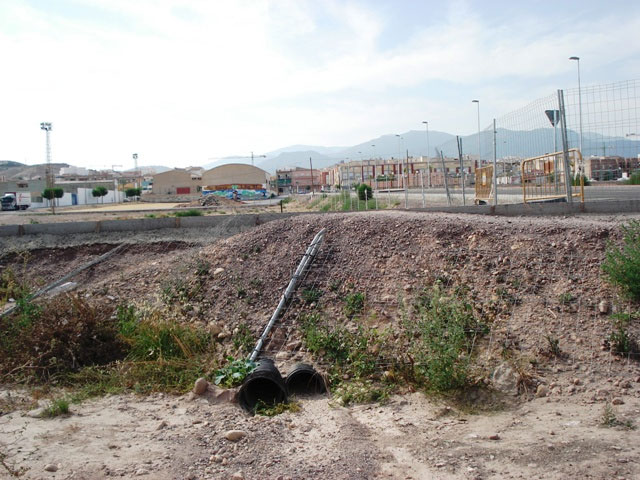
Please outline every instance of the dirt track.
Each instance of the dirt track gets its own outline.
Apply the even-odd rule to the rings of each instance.
[[[35,419],[16,412],[0,417],[0,450],[11,469],[28,468],[23,478],[197,478],[230,478],[239,471],[245,479],[308,478],[639,478],[639,430],[601,426],[607,404],[619,419],[640,425],[640,369],[637,360],[614,357],[602,346],[611,324],[597,309],[603,299],[621,310],[628,307],[601,278],[600,267],[607,241],[619,239],[618,226],[634,216],[511,218],[373,211],[368,214],[328,214],[269,223],[228,239],[211,241],[211,231],[194,231],[181,239],[182,232],[146,232],[139,247],[131,237],[128,253],[79,277],[80,292],[103,301],[153,300],[166,279],[189,275],[189,263],[201,258],[210,262],[212,273],[202,298],[185,320],[206,325],[214,321],[230,331],[243,321],[257,334],[270,314],[307,244],[321,227],[327,228],[326,242],[306,282],[325,292],[319,303],[326,313],[340,319],[342,295],[353,289],[367,293],[366,317],[381,325],[398,321],[404,298],[407,302],[423,287],[437,280],[470,288],[477,309],[495,316],[492,330],[482,347],[479,373],[495,391],[475,397],[476,414],[417,392],[393,398],[388,405],[365,405],[343,408],[325,398],[302,400],[302,411],[272,418],[248,417],[233,405],[213,405],[192,396],[109,397],[72,407],[72,416],[50,420]],[[27,275],[37,283],[92,259],[123,236],[114,234],[76,239],[32,239],[41,250],[34,251]],[[294,360],[313,360],[305,350],[284,348],[297,339],[296,316],[308,307],[297,301],[285,313],[278,336],[266,347],[285,371]],[[558,338],[564,357],[555,359],[544,355],[547,333]],[[520,390],[508,375],[495,376],[497,366],[510,366],[512,376],[525,373],[530,383]],[[242,429],[248,435],[236,445],[222,436],[229,429]],[[44,472],[45,464],[59,465],[57,472]],[[570,292],[571,302],[559,300]],[[534,395],[540,386],[544,396]]]

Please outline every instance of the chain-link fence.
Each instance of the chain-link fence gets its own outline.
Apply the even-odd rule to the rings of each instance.
[[[640,198],[640,175],[640,122],[638,94],[640,79],[609,84],[588,86],[558,91],[495,119],[492,123],[476,134],[456,138],[437,146],[426,156],[412,157],[409,151],[405,159],[393,165],[394,179],[390,187],[383,181],[372,186],[380,198],[387,198],[386,204],[411,207],[484,203],[520,203],[524,201],[581,201],[628,200]],[[549,155],[550,162],[544,170],[523,172],[523,166],[532,167],[525,160]],[[527,180],[524,176],[529,177],[529,184],[545,192],[553,190],[554,195],[525,195]],[[479,197],[475,194],[479,174],[485,180]],[[487,167],[494,166],[490,179],[486,179]],[[574,196],[581,192],[584,184],[584,198]]]

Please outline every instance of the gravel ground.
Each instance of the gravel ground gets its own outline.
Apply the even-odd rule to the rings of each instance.
[[[400,322],[405,307],[423,288],[436,282],[469,289],[474,309],[492,320],[491,332],[479,347],[478,363],[491,394],[475,393],[471,403],[491,408],[466,410],[449,401],[414,393],[393,397],[387,405],[362,405],[345,408],[325,397],[301,399],[302,411],[270,418],[246,416],[236,405],[211,403],[206,397],[154,395],[146,397],[112,396],[73,406],[71,416],[49,420],[33,418],[19,411],[0,416],[0,478],[25,467],[23,478],[186,478],[199,479],[412,478],[473,479],[504,478],[638,478],[639,432],[619,425],[606,428],[600,425],[608,407],[622,423],[640,424],[640,369],[638,361],[610,355],[604,342],[610,330],[610,318],[598,308],[604,302],[617,312],[630,307],[603,281],[600,268],[607,242],[620,240],[620,225],[640,215],[516,218],[400,212],[370,212],[366,214],[331,214],[306,216],[271,222],[234,236],[205,229],[164,230],[133,235],[103,234],[64,238],[52,236],[14,239],[4,249],[31,248],[25,275],[33,285],[49,281],[125,241],[125,252],[77,276],[78,293],[100,302],[156,302],[161,288],[174,278],[191,278],[195,261],[209,262],[210,272],[202,292],[183,320],[230,331],[244,323],[257,335],[272,312],[304,250],[320,228],[326,228],[325,242],[301,288],[315,287],[324,293],[316,306],[294,300],[266,347],[284,373],[297,361],[314,361],[319,369],[326,365],[300,347],[296,318],[314,308],[336,321],[348,323],[342,308],[346,293],[356,291],[366,294],[365,317],[372,328]],[[547,336],[557,337],[562,357],[546,356]],[[12,253],[0,258],[0,266],[17,268],[21,260]],[[238,443],[227,440],[224,433],[235,428],[246,434]],[[220,355],[233,354],[231,342],[222,342]],[[631,334],[640,335],[640,325],[631,325]]]

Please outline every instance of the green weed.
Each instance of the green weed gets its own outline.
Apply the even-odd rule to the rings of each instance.
[[[184,217],[199,216],[203,216],[203,214],[202,210],[194,209],[187,209],[189,210],[179,211],[178,211],[173,214],[177,217]]]
[[[43,411],[43,416],[52,418],[57,416],[69,414],[69,400],[65,398],[59,398],[51,401],[50,405]]]
[[[244,323],[235,328],[233,334],[233,342],[234,348],[238,355],[247,354],[253,350],[256,340],[248,325]]]
[[[313,288],[304,289],[301,294],[303,301],[308,304],[316,303],[322,295],[322,291],[318,289],[311,287]]]
[[[629,419],[623,420],[618,419],[616,414],[611,404],[607,403],[604,408],[600,423],[601,426],[611,428],[617,427],[621,427],[628,430],[635,430],[635,426],[633,422]]]
[[[286,412],[295,413],[299,412],[301,409],[300,402],[291,401],[287,403],[280,403],[273,405],[268,404],[259,399],[254,409],[254,413],[257,415],[272,417]]]
[[[612,353],[622,356],[636,356],[640,351],[639,347],[635,339],[629,333],[628,327],[632,319],[636,317],[637,315],[619,313],[612,315],[612,331],[609,336],[609,341]]]
[[[640,221],[632,220],[628,225],[622,226],[623,234],[623,244],[619,247],[609,243],[606,253],[606,258],[602,265],[602,269],[606,278],[613,284],[620,288],[623,293],[631,299],[635,301],[640,301]]]
[[[215,377],[214,382],[216,385],[220,385],[226,388],[230,388],[241,384],[244,380],[257,366],[256,362],[244,359],[234,359],[231,357],[227,357],[228,364],[214,372]]]
[[[350,318],[362,312],[364,308],[365,300],[365,294],[358,292],[353,293],[346,294],[345,301],[344,312],[346,316]]]
[[[427,302],[423,302],[418,311],[418,321],[404,322],[408,337],[412,340],[409,350],[415,361],[415,375],[424,382],[429,389],[439,392],[460,388],[468,382],[467,374],[474,345],[477,337],[486,333],[489,328],[474,318],[472,306],[461,298],[446,296],[437,285],[429,293]]]

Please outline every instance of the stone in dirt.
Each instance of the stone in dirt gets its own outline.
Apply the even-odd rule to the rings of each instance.
[[[501,363],[494,371],[492,377],[492,382],[495,389],[505,394],[516,395],[518,394],[518,390],[517,386],[518,382],[518,375],[514,369],[506,363]]]
[[[625,403],[623,399],[619,397],[614,397],[616,398],[613,398],[611,403],[614,405],[621,405]]]
[[[207,380],[206,379],[201,377],[196,380],[195,383],[194,387],[193,392],[198,395],[201,395],[205,393],[207,389],[209,384]]]
[[[548,395],[549,391],[548,387],[545,385],[541,385],[543,384],[539,385],[538,386],[536,390],[536,397],[540,398],[545,397]]]
[[[46,466],[45,464],[44,470],[48,472],[56,472],[58,469],[57,465],[53,464],[47,464]]]
[[[224,433],[224,435],[226,439],[231,441],[236,442],[240,440],[246,436],[246,432],[245,432],[241,430],[230,430]]]
[[[231,478],[233,480],[244,480],[244,475],[242,471],[238,471],[234,473]]]

